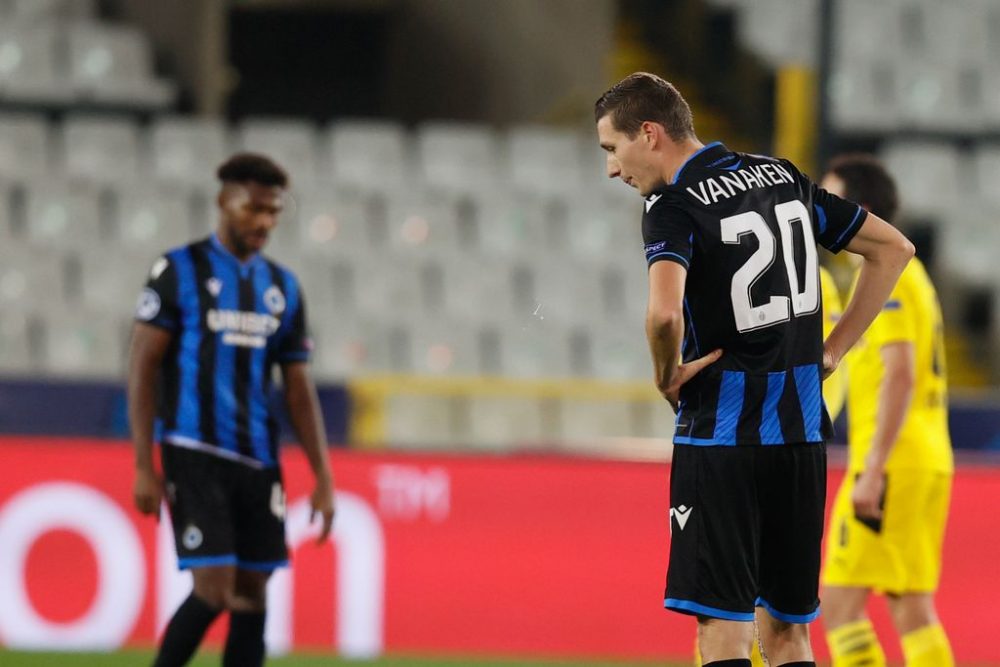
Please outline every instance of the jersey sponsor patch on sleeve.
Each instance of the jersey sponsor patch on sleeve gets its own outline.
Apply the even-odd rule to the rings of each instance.
[[[135,317],[142,321],[151,321],[159,314],[161,306],[161,300],[156,291],[150,288],[144,288],[140,294],[136,304]]]

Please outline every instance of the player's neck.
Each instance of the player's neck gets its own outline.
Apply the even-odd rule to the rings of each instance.
[[[704,144],[696,137],[692,137],[681,141],[674,143],[669,156],[664,165],[664,171],[662,175],[665,183],[673,183],[676,174],[680,171],[683,166],[695,153],[704,148]]]
[[[241,250],[229,235],[218,229],[214,235],[219,245],[226,251],[236,259],[239,263],[244,264],[257,254],[253,252],[248,252]]]

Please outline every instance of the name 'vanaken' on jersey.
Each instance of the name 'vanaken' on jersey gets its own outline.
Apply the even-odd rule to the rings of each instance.
[[[717,142],[703,147],[680,168],[673,181],[647,197],[642,225],[647,263],[672,260],[687,268],[684,308],[685,329],[682,353],[687,362],[720,347],[725,352],[721,358],[681,388],[674,443],[694,445],[768,445],[801,442],[822,442],[833,432],[821,395],[823,323],[817,244],[838,253],[862,226],[867,214],[859,205],[841,199],[816,186],[787,160],[734,152]]]
[[[256,467],[277,466],[278,424],[269,403],[273,365],[308,361],[312,345],[306,333],[305,306],[298,282],[291,272],[258,254],[242,263],[214,236],[173,250],[156,261],[137,305],[136,320],[168,330],[175,334],[161,367],[158,412],[165,443],[204,451]]]

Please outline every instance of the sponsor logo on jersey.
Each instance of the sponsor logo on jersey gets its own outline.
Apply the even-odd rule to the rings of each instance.
[[[137,301],[135,312],[135,317],[142,321],[151,321],[159,314],[161,306],[161,300],[157,292],[152,289],[147,287],[142,290]]]
[[[683,531],[694,507],[687,507],[683,504],[676,508],[670,508],[670,514],[672,518],[676,519],[678,526]]]
[[[268,337],[274,334],[280,326],[280,320],[271,315],[257,312],[216,309],[210,309],[207,313],[207,326],[214,333],[223,333],[222,343],[239,347],[262,348],[266,346]]]

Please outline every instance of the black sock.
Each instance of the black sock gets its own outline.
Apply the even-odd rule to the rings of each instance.
[[[728,659],[726,660],[714,661],[710,663],[704,663],[702,667],[751,667],[752,663],[750,659]]]
[[[816,663],[813,661],[797,661],[795,662],[784,663],[778,667],[816,667]]]
[[[179,667],[186,664],[196,651],[206,631],[222,610],[213,608],[192,593],[180,606],[171,619],[164,634],[159,651],[153,667]]]
[[[231,612],[230,617],[230,625],[223,657],[223,667],[258,667],[263,665],[265,650],[264,638],[265,612]]]

